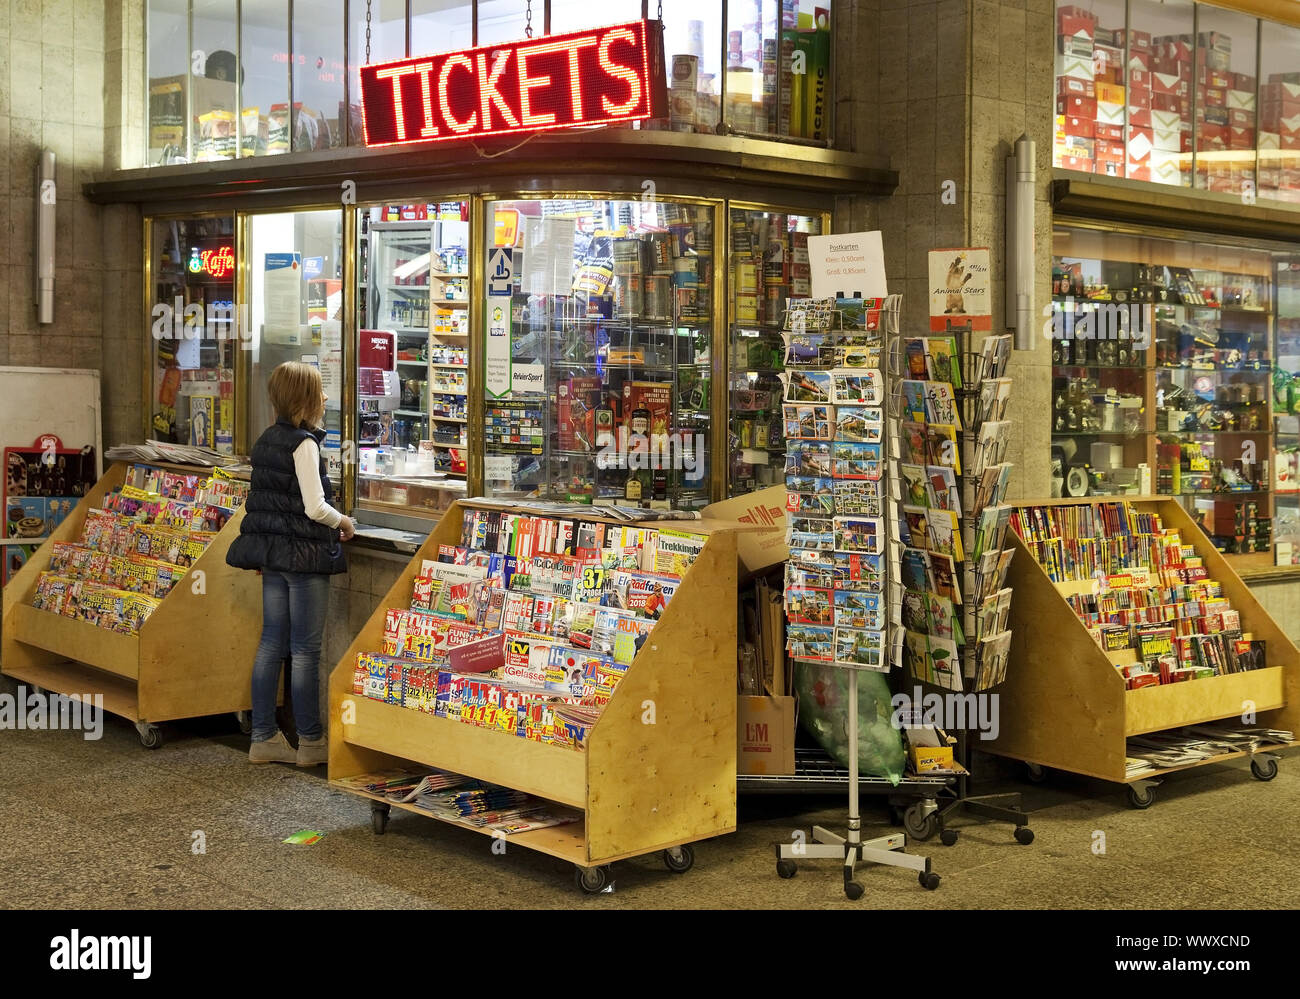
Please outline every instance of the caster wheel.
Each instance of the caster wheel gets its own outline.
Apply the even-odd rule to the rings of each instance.
[[[162,732],[157,726],[147,722],[137,722],[136,727],[142,747],[152,750],[157,749],[162,745]]]
[[[390,816],[390,807],[376,803],[372,807],[372,826],[373,832],[377,835],[384,835]]]
[[[941,880],[940,875],[930,872],[921,872],[918,877],[918,881],[923,888],[929,891],[933,891],[939,887]]]
[[[588,894],[598,894],[606,888],[609,882],[609,873],[606,867],[584,868],[575,866],[575,882],[582,891]]]
[[[844,889],[846,897],[851,900],[857,900],[862,897],[864,890],[863,886],[859,883],[854,881],[849,881],[845,883]]]
[[[1027,765],[1027,775],[1029,780],[1034,783],[1042,783],[1046,781],[1048,776],[1047,769],[1037,764],[1031,763]]]
[[[957,843],[960,835],[958,830],[945,829],[940,832],[940,840],[943,845],[948,846],[952,846]]]
[[[669,849],[663,850],[663,860],[669,871],[678,874],[683,874],[692,868],[694,861],[694,854],[691,845],[683,845],[675,850]],[[674,851],[678,856],[674,858]]]
[[[251,711],[239,711],[235,713],[241,733],[245,735],[250,735],[252,730],[252,718]]]
[[[937,819],[933,811],[926,814],[922,814],[922,804],[918,802],[908,807],[903,816],[903,826],[907,834],[914,839],[921,841],[930,839],[937,829]]]
[[[1033,831],[1027,826],[1016,827],[1014,833],[1014,837],[1016,841],[1022,845],[1029,845],[1034,841],[1035,835]]]
[[[1263,781],[1270,781],[1275,778],[1278,772],[1278,760],[1270,758],[1262,761],[1251,758],[1250,769],[1253,777],[1258,780]]]
[[[1140,789],[1135,785],[1130,785],[1127,792],[1129,805],[1136,809],[1148,809],[1154,801],[1154,788],[1148,788]]]
[[[776,869],[779,877],[783,879],[789,879],[795,877],[797,870],[797,866],[794,861],[786,859],[777,860]]]

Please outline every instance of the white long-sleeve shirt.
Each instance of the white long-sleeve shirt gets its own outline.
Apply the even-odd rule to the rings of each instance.
[[[339,511],[326,502],[320,478],[320,454],[319,447],[315,439],[310,437],[303,440],[293,452],[296,475],[306,514],[312,520],[333,528],[339,527],[343,516]]]

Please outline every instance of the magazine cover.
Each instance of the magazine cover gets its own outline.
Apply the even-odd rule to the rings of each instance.
[[[641,617],[659,619],[681,582],[680,577],[663,574],[655,574],[629,570],[613,570],[610,575],[610,584],[606,594],[606,605],[620,609],[630,611]]]

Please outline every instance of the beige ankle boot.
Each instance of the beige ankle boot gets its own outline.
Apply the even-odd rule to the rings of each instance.
[[[250,763],[268,763],[273,762],[294,763],[297,758],[294,750],[288,743],[283,733],[278,730],[272,738],[264,741],[251,743],[249,754]]]
[[[320,765],[327,762],[327,745],[326,740],[323,736],[316,740],[309,740],[300,737],[297,752],[296,762],[299,767],[308,767]]]

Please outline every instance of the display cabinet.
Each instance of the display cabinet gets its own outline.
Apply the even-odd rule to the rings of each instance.
[[[711,502],[714,237],[720,212],[716,204],[660,199],[632,200],[551,197],[486,203],[484,314],[486,318],[482,435],[484,488],[488,495],[561,499],[600,504],[629,501],[654,507],[697,508]]]
[[[358,251],[357,356],[357,492],[358,502],[438,512],[464,491],[454,482],[463,482],[467,473],[469,339],[469,203],[464,199],[427,203],[373,205],[362,209]]]
[[[149,334],[145,341],[150,375],[146,433],[156,439],[212,447],[227,453],[234,453],[234,374],[240,341],[236,318],[236,247],[234,214],[153,219],[146,225]]]
[[[734,204],[729,205],[730,276],[728,310],[728,496],[739,495],[784,481],[785,447],[782,418],[783,320],[785,304],[790,297],[807,297],[811,291],[806,237],[823,233],[828,225],[826,216],[783,213],[756,206]]]
[[[1058,225],[1055,238],[1052,317],[1052,458],[1055,495],[1146,493],[1175,496],[1226,553],[1243,555],[1272,552],[1276,516],[1290,526],[1295,515],[1286,492],[1294,459],[1296,418],[1289,410],[1287,365],[1295,368],[1295,292],[1285,289],[1293,256],[1264,247],[1176,240]]]

